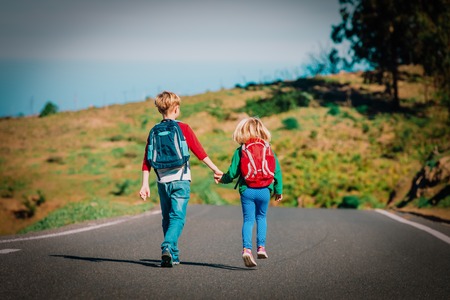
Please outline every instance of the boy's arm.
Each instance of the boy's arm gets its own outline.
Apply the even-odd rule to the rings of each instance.
[[[142,171],[149,171],[151,170],[151,166],[149,164],[147,160],[148,148],[148,140],[145,148],[143,160],[142,167]]]
[[[142,185],[140,191],[140,196],[145,202],[147,197],[150,197],[149,178],[149,173],[151,169],[151,167],[148,163],[146,157],[147,157],[148,147],[148,140],[145,149],[143,161],[142,166]]]
[[[218,168],[211,160],[207,155],[207,157],[203,159],[203,163],[205,163],[214,173],[214,178],[216,182],[217,183],[218,183],[218,179],[223,175],[223,172],[218,169]]]
[[[140,196],[145,202],[147,197],[150,197],[149,178],[149,172],[148,170],[144,170],[142,174],[142,185],[140,191]]]
[[[202,161],[208,156],[206,152],[192,129],[191,129],[189,125],[181,122],[178,123],[181,129],[186,140],[187,144],[189,148],[196,157],[201,161]]]
[[[188,124],[183,123],[179,122],[180,127],[186,139],[189,149],[193,152],[195,156],[211,169],[215,173],[215,178],[219,177],[223,174],[207,155],[206,152],[198,139],[193,131]]]

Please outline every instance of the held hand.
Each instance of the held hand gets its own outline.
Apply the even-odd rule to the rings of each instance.
[[[219,183],[222,176],[223,176],[223,172],[219,170],[218,170],[214,172],[214,180],[217,185]]]
[[[146,198],[149,197],[150,197],[150,190],[148,186],[142,186],[139,195],[140,193],[140,197],[144,200],[142,201],[146,201]]]
[[[276,202],[280,202],[281,201],[283,197],[282,194],[276,194],[275,196],[275,200]]]

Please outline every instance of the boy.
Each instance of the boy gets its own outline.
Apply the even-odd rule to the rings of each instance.
[[[155,170],[158,178],[157,182],[162,214],[162,225],[164,237],[164,241],[161,245],[162,252],[161,263],[161,267],[171,267],[175,264],[179,264],[179,256],[178,241],[185,223],[187,205],[190,197],[190,186],[191,176],[189,160],[185,166],[167,169],[161,169]],[[222,173],[210,159],[203,148],[193,131],[186,123],[177,122],[186,140],[188,148],[193,152],[195,156],[209,167],[214,173],[216,177],[220,177]],[[181,100],[178,95],[168,91],[164,91],[155,98],[155,105],[162,116],[164,120],[176,120],[180,114],[180,104]],[[147,142],[144,158],[142,166],[143,176],[142,186],[140,190],[140,196],[145,201],[150,195],[149,182],[149,171],[152,169],[147,160],[147,156],[149,143]]]

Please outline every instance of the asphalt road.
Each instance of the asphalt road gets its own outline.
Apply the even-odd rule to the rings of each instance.
[[[267,260],[257,260],[258,266],[252,269],[246,268],[241,258],[241,207],[189,206],[186,227],[179,242],[181,264],[172,268],[160,268],[161,218],[157,213],[117,219],[114,225],[107,224],[112,220],[73,226],[44,234],[61,234],[71,230],[72,234],[20,241],[4,242],[18,236],[0,237],[0,299],[372,299],[450,299],[450,244],[426,232],[373,211],[270,208],[268,217]],[[448,224],[433,224],[435,228],[448,235]],[[36,234],[21,236],[35,238]]]

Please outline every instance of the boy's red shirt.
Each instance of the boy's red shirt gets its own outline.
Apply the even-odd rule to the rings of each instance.
[[[197,138],[195,134],[188,124],[182,122],[178,122],[178,126],[179,125],[186,140],[188,147],[197,158],[201,161],[203,161],[207,156],[207,154],[200,142]],[[149,164],[147,162],[148,142],[147,140],[142,166],[142,171],[149,171],[151,168]]]

